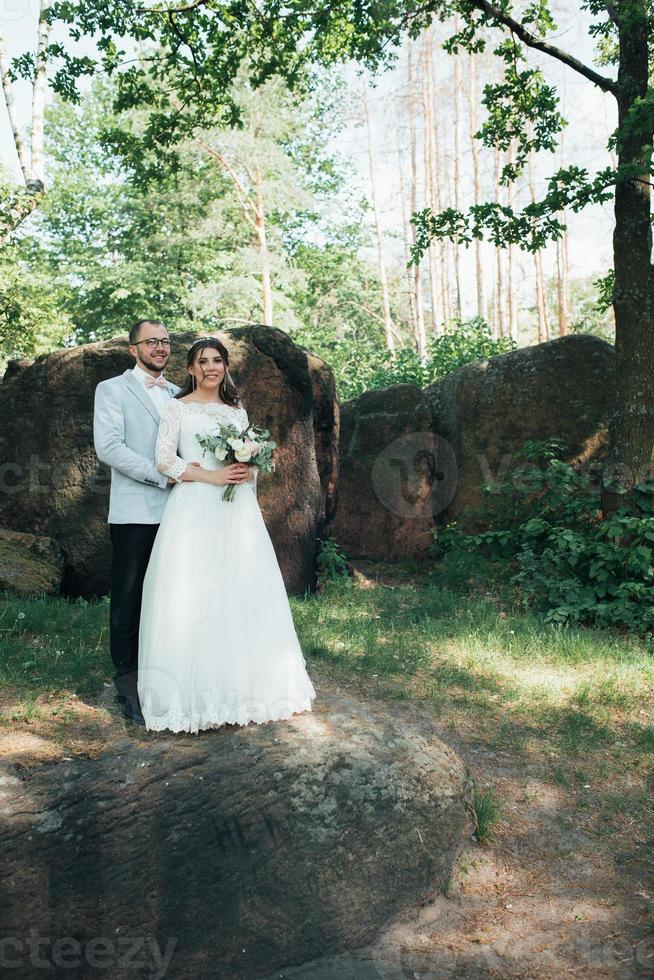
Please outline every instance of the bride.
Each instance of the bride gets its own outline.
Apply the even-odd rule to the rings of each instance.
[[[155,453],[156,468],[177,481],[170,494],[155,541],[144,581],[139,634],[138,696],[147,729],[193,732],[230,723],[243,725],[281,719],[310,709],[316,695],[297,636],[281,572],[256,496],[256,468],[243,464],[226,464],[202,449],[195,436],[213,432],[219,423],[231,423],[243,430],[250,422],[228,370],[228,351],[219,339],[213,337],[196,340],[187,352],[188,383],[172,398],[161,419]],[[232,502],[221,500],[225,485],[238,484]]]

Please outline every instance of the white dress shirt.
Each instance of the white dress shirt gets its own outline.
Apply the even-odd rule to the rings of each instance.
[[[133,370],[134,375],[143,386],[157,409],[160,416],[162,415],[170,400],[169,392],[165,388],[155,385],[150,387],[146,385],[146,379],[153,376],[150,375],[136,364]],[[163,373],[159,377],[163,379]]]

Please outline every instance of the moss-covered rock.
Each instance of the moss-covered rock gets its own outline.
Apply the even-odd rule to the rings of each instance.
[[[0,591],[9,591],[21,596],[48,594],[57,594],[60,590],[65,564],[65,554],[60,545],[51,538],[0,529]]]

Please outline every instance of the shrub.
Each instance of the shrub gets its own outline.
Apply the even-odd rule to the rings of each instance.
[[[335,540],[331,536],[324,539],[318,539],[319,548],[316,560],[318,585],[322,587],[334,583],[344,584],[349,583],[349,572],[347,564],[347,557]]]
[[[466,535],[456,523],[433,531],[432,557],[441,559],[447,584],[471,584],[476,576],[498,579],[508,586],[516,603],[542,612],[546,622],[621,627],[641,633],[654,628],[654,479],[648,479],[635,488],[636,514],[623,507],[611,518],[603,519],[599,495],[601,463],[595,462],[583,471],[560,459],[564,445],[559,439],[542,442],[529,441],[514,456],[516,466],[509,479],[496,487],[486,485],[483,489],[485,500],[481,507],[467,510],[468,515],[487,524],[491,530]]]

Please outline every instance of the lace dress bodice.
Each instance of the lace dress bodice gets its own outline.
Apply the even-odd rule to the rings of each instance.
[[[221,403],[182,402],[178,399],[172,398],[161,419],[155,450],[155,462],[159,471],[179,482],[189,462],[198,462],[206,469],[218,469],[226,465],[223,461],[218,461],[213,453],[203,450],[196,438],[197,434],[204,435],[214,433],[220,424],[232,424],[241,430],[247,427],[249,423],[247,411],[242,405],[234,407]]]

